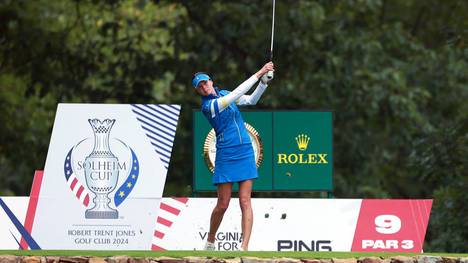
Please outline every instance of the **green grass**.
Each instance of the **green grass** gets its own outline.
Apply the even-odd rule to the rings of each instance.
[[[93,251],[71,250],[28,250],[24,251],[18,250],[0,250],[0,255],[34,256],[85,256],[100,257],[123,256],[123,255],[133,257],[170,257],[179,258],[191,256],[199,257],[222,258],[244,257],[246,256],[264,258],[321,258],[349,258],[372,257],[381,257],[386,258],[398,256],[414,256],[421,255],[451,257],[468,257],[468,254],[433,253],[415,254],[417,253],[375,253],[353,252],[308,252],[304,251],[300,252],[272,252],[258,251],[238,252],[218,251],[214,252],[204,251]]]

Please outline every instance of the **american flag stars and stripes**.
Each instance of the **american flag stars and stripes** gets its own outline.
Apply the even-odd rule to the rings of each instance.
[[[64,166],[64,173],[67,183],[71,190],[74,194],[80,201],[85,207],[88,207],[90,199],[90,195],[87,189],[83,186],[75,175],[73,171],[73,169],[71,163],[73,148],[68,152],[68,153],[65,159]]]

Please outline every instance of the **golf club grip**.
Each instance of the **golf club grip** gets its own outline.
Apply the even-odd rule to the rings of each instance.
[[[274,72],[272,71],[268,71],[267,74],[267,78],[271,80],[273,78],[274,74]]]

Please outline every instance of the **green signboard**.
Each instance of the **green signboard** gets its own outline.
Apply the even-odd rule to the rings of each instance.
[[[333,170],[332,112],[300,111],[243,111],[242,114],[256,154],[259,177],[254,183],[253,191],[333,191],[333,186],[332,174]],[[194,111],[193,117],[194,137],[194,191],[215,191],[216,187],[211,182],[212,172],[214,168],[214,161],[216,152],[214,132],[208,122],[200,111]]]

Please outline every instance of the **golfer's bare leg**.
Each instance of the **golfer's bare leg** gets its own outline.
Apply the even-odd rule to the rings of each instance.
[[[251,203],[251,194],[253,182],[252,180],[247,180],[245,181],[239,182],[239,200],[242,213],[242,227],[243,239],[241,247],[245,250],[248,250],[248,247],[252,229],[253,221],[253,213]]]
[[[217,193],[218,195],[217,204],[213,210],[211,216],[210,225],[210,229],[208,235],[208,242],[214,243],[216,233],[222,221],[224,214],[227,209],[229,205],[230,200],[232,191],[232,183],[223,183],[217,185]]]

